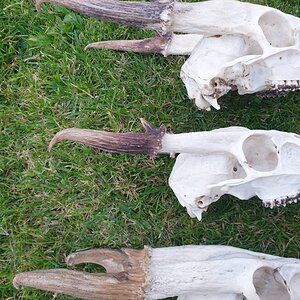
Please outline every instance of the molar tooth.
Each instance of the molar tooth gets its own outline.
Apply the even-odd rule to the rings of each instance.
[[[270,201],[270,206],[269,206],[272,210],[276,205],[274,200],[273,200]]]

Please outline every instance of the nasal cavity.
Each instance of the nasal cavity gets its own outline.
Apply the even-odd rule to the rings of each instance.
[[[271,11],[266,13],[261,16],[258,23],[271,46],[276,47],[289,47],[295,45],[296,43],[295,37],[293,35],[293,30],[290,25],[287,17],[275,11]]]
[[[265,172],[274,170],[278,164],[278,151],[277,147],[269,136],[261,134],[255,134],[250,136],[244,141],[242,149],[246,158],[247,163],[249,167],[254,169],[257,171]]]

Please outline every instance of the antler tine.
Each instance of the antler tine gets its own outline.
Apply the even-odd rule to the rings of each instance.
[[[140,40],[121,40],[105,41],[88,44],[85,48],[85,50],[92,49],[105,49],[122,51],[126,51],[142,53],[157,53],[164,54],[169,44],[172,39],[172,34],[166,34],[164,35],[158,35],[154,37]]]
[[[108,273],[113,273],[125,271],[127,269],[126,262],[128,259],[127,255],[121,251],[117,250],[99,249],[91,249],[91,250],[76,252],[71,254],[66,258],[66,262],[68,266],[74,266],[83,263],[94,263],[102,266],[106,269]]]

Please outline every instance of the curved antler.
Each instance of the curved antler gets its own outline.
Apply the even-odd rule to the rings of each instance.
[[[62,269],[22,273],[16,276],[14,280],[15,287],[28,286],[48,291],[56,292],[91,300],[114,300],[163,299],[176,296],[182,300],[203,299],[218,300],[222,299],[231,300],[243,299],[260,300],[266,299],[279,300],[299,300],[297,288],[300,282],[300,260],[269,255],[226,246],[199,246],[187,246],[160,248],[145,248],[141,250],[126,249],[121,251],[109,250],[89,250],[73,254],[66,261],[73,260],[74,264],[86,262],[102,263],[113,262],[117,264],[117,268],[112,273],[102,274],[93,274]]]
[[[94,249],[71,254],[67,257],[66,261],[69,266],[72,266],[83,263],[94,263],[103,266],[107,271],[107,273],[99,274],[63,269],[55,269],[26,272],[19,274],[14,278],[13,283],[16,288],[23,286],[31,287],[52,292],[60,293],[84,299],[95,300],[103,299],[108,300],[118,299],[127,300],[144,299],[144,288],[146,284],[146,274],[145,270],[148,263],[148,257],[150,249],[146,247],[142,250],[123,249],[123,250]]]
[[[93,130],[72,128],[63,130],[57,133],[51,141],[48,147],[50,151],[55,144],[63,140],[67,140],[76,141],[93,147],[94,148],[111,152],[122,152],[132,154],[139,154],[143,153],[148,154],[152,157],[156,155],[162,146],[162,139],[165,133],[165,128],[163,125],[158,128],[153,128],[152,125],[143,119],[140,119],[145,130],[145,133],[117,133]]]
[[[86,0],[84,1],[80,0],[36,0],[36,7],[37,11],[41,11],[41,3],[48,3],[59,4],[78,12],[95,18],[120,24],[143,28],[152,29],[162,33],[166,25],[167,20],[166,15],[170,13],[170,9],[173,4],[173,0],[162,0],[150,2],[134,1],[103,0]]]

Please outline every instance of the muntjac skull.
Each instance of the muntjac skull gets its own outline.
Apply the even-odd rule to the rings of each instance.
[[[171,0],[162,0],[151,2],[139,2],[108,0],[47,0],[37,0],[37,10],[43,2],[59,3],[77,11],[100,19],[107,20],[121,24],[153,29],[158,33],[156,37],[144,40],[122,41],[109,41],[90,44],[85,48],[112,49],[124,51],[147,52],[157,52],[167,55],[171,54],[180,55],[191,55],[182,68],[181,76],[186,86],[189,98],[194,99],[197,106],[201,109],[208,109],[212,106],[219,110],[218,99],[231,90],[236,90],[241,94],[257,93],[261,96],[269,97],[286,95],[290,91],[300,90],[300,18],[289,15],[273,8],[232,0],[215,0],[196,3],[182,3]]]
[[[177,296],[179,300],[218,300],[222,299],[229,300],[300,300],[300,259],[284,258],[227,246],[182,246],[180,247],[158,248],[154,249],[146,247],[142,250],[122,249],[121,251],[104,249],[97,249],[74,253],[67,257],[67,265],[72,266],[83,263],[93,263],[104,266],[108,273],[98,274],[62,269],[43,270],[21,273],[14,278],[14,287],[27,286],[57,293],[61,293],[84,299],[101,299],[105,300],[112,299],[129,300],[146,299],[151,300]]]
[[[177,158],[169,180],[170,185],[182,206],[186,207],[188,212],[192,217],[196,217],[200,220],[202,216],[202,212],[207,210],[208,206],[219,199],[223,194],[230,194],[244,200],[257,195],[267,207],[280,206],[295,202],[300,198],[300,136],[296,134],[277,131],[251,130],[241,127],[232,127],[209,131],[178,134],[166,134],[164,126],[154,129],[147,121],[142,120],[146,133],[112,133],[94,130],[72,129],[67,129],[57,133],[51,142],[49,148],[61,140],[69,140],[78,141],[96,148],[112,152],[123,152],[135,154],[144,153],[154,156],[161,153],[180,154]]]

